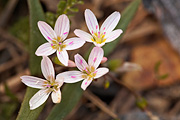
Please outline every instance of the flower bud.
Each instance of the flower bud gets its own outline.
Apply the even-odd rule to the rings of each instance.
[[[68,67],[76,67],[76,64],[71,60],[69,60],[68,63]]]
[[[106,58],[108,57],[103,57],[101,61],[101,64],[105,63],[108,59]]]

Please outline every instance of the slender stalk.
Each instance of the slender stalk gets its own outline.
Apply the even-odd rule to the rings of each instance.
[[[129,90],[135,97],[136,99],[142,97],[137,93],[130,87],[126,84],[119,80],[110,73],[106,74],[111,78],[117,83],[123,86]]]
[[[109,108],[103,101],[91,92],[87,90],[86,90],[83,95],[87,98],[98,107],[104,112],[110,116],[114,119],[121,120],[117,117],[119,116]]]

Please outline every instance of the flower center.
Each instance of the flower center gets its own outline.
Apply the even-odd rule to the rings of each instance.
[[[66,46],[63,42],[62,38],[58,36],[58,37],[52,40],[51,46],[54,50],[55,49],[59,51],[62,51]]]
[[[84,73],[86,74],[81,76],[85,79],[89,78],[87,79],[90,80],[95,77],[97,72],[93,66],[92,66],[88,68],[86,67],[83,72]]]
[[[53,80],[47,80],[44,85],[45,87],[51,91],[53,91],[58,90],[59,86],[60,85],[56,82],[54,81],[56,80],[51,81]]]
[[[93,33],[92,31],[92,34],[93,38],[91,39],[92,41],[98,43],[96,44],[100,44],[106,41],[105,37],[104,39],[106,32],[100,33],[102,32],[97,32]]]

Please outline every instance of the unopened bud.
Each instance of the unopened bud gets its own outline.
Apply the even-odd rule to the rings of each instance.
[[[108,57],[103,57],[101,61],[101,64],[105,63],[108,59],[106,58]]]
[[[68,67],[76,67],[76,64],[71,60],[69,60],[68,63]]]

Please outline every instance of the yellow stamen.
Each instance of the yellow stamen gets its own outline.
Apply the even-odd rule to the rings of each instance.
[[[93,36],[92,40],[91,38],[92,41],[98,43],[96,44],[100,44],[106,41],[107,40],[103,37],[105,37],[105,33],[103,33],[97,32],[99,33],[94,33]]]
[[[64,48],[66,47],[65,43],[64,45],[63,42],[62,38],[58,36],[58,37],[53,39],[51,45],[52,48],[57,50],[61,52],[63,49]]]

